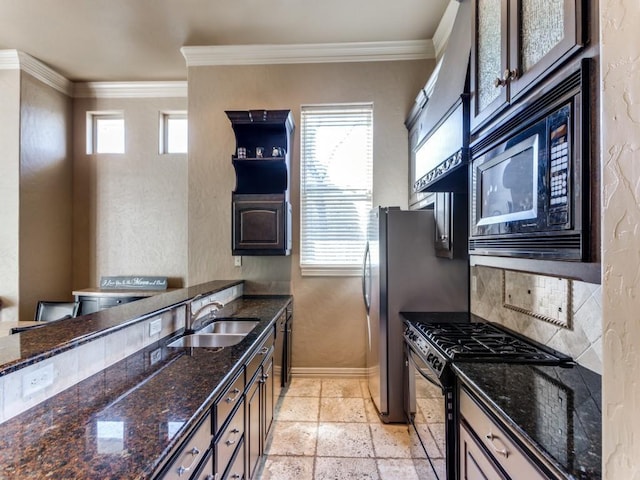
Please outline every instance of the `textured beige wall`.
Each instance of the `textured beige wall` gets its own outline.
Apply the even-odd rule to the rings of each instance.
[[[299,272],[299,127],[295,134],[291,171],[291,199],[293,214],[293,254],[287,257],[244,257],[242,267],[234,267],[231,252],[231,193],[235,186],[235,176],[231,161],[236,141],[224,110],[269,109],[291,109],[298,128],[300,106],[306,104],[374,102],[374,204],[406,206],[408,177],[407,134],[403,122],[418,91],[424,84],[434,64],[429,61],[339,64],[279,65],[228,67],[193,67],[189,69],[190,152],[189,157],[189,283],[193,284],[214,278],[246,278],[248,292],[290,292],[295,296],[294,367],[355,368],[364,367],[365,331],[365,312],[362,304],[360,278],[302,278]]]
[[[0,143],[2,150],[0,157],[0,299],[3,305],[0,309],[0,321],[14,321],[18,319],[19,279],[18,247],[19,243],[19,178],[20,92],[20,70],[0,70],[0,127]]]
[[[103,275],[156,275],[169,277],[169,287],[183,286],[187,275],[187,154],[159,155],[159,111],[187,109],[187,98],[145,98],[123,99],[76,99],[74,103],[74,213],[73,288],[95,287]],[[125,155],[86,155],[86,111],[113,111],[124,111],[125,127]]]
[[[20,255],[20,320],[33,320],[37,300],[70,300],[72,287],[72,162],[71,145],[72,99],[26,73],[22,73],[21,87],[20,148]]]
[[[602,109],[603,215],[603,335],[604,365],[603,390],[603,457],[604,477],[609,480],[628,479],[640,479],[640,322],[640,238],[638,230],[640,219],[640,46],[637,29],[640,24],[640,4],[636,2],[600,1]]]

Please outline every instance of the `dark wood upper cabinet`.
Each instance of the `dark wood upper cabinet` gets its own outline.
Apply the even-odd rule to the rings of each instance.
[[[225,112],[230,119],[236,140],[236,150],[232,156],[232,162],[236,176],[236,186],[232,196],[232,255],[289,255],[291,251],[291,207],[289,201],[289,171],[292,136],[294,125],[290,110],[251,110],[249,111],[229,111]]]
[[[436,224],[434,245],[435,247],[436,256],[451,259],[466,259],[468,256],[468,198],[467,193],[435,192],[434,215]]]
[[[473,0],[471,75],[471,128],[472,134],[489,122],[506,107],[518,99],[579,50],[586,43],[586,9],[584,0],[551,0],[544,3],[544,8],[540,8],[540,2],[533,0]]]

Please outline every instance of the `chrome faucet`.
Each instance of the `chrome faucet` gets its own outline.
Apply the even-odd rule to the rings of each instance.
[[[224,304],[218,301],[213,300],[203,305],[193,312],[193,301],[201,296],[196,296],[189,304],[189,312],[186,323],[186,330],[191,331],[197,330],[203,326],[197,324],[204,318],[214,314],[220,309],[224,308]]]

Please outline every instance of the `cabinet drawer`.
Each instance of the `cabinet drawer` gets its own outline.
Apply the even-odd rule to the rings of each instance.
[[[235,407],[236,405],[241,403],[245,384],[243,370],[229,387],[227,388],[214,405],[214,416],[215,420],[214,427],[214,433],[216,433],[220,430]]]
[[[463,422],[460,426],[460,476],[466,480],[505,480],[505,478],[498,470],[481,447],[467,429]]]
[[[213,456],[211,452],[209,452],[208,456],[205,460],[199,472],[195,475],[193,480],[214,480],[215,478],[213,472]]]
[[[242,440],[244,432],[244,409],[242,404],[233,415],[227,426],[215,442],[215,459],[216,465],[215,472],[219,473],[223,473],[230,462],[236,448]]]
[[[177,456],[173,461],[163,477],[163,480],[181,480],[188,479],[196,469],[199,463],[206,454],[210,447],[212,438],[211,429],[211,415],[208,414],[190,438],[184,444]]]
[[[242,442],[236,452],[234,457],[233,462],[227,471],[225,477],[224,475],[223,480],[243,480],[245,477],[245,464],[243,452],[244,450]]]
[[[271,332],[262,344],[258,348],[254,355],[248,363],[246,372],[247,376],[247,384],[253,378],[260,366],[266,357],[273,351],[274,343],[274,331],[272,326]]]
[[[460,400],[460,411],[461,415],[487,450],[510,477],[520,479],[544,479],[549,478],[544,475],[530,462],[525,453],[517,447],[508,434],[494,422],[466,392],[461,389]]]

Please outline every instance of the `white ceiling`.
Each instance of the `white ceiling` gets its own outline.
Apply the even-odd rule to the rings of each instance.
[[[450,0],[0,0],[0,49],[15,49],[35,57],[72,81],[109,81],[186,80],[187,72],[185,60],[180,51],[181,46],[219,45],[300,44],[389,41],[430,40]]]

